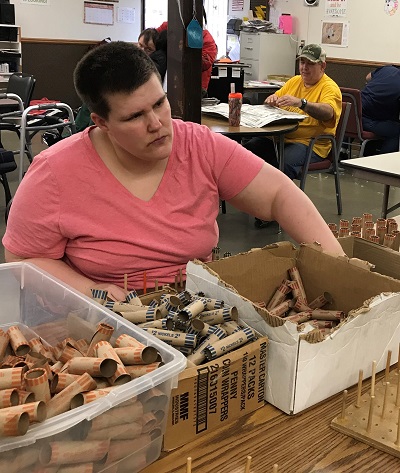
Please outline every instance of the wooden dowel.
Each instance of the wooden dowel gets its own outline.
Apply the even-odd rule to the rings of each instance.
[[[395,443],[397,447],[400,447],[400,408],[399,410],[398,418],[397,433],[397,438]]]
[[[245,469],[245,473],[250,473],[250,469],[252,457],[251,456],[247,456],[246,461]]]
[[[370,406],[369,411],[367,425],[367,430],[366,428],[367,433],[370,433],[371,431],[372,425],[372,421],[374,408],[375,400],[375,396],[371,396],[370,402]]]
[[[124,273],[124,290],[127,291],[128,289],[128,277],[127,273]]]
[[[362,385],[363,377],[363,370],[359,370],[359,375],[357,391],[357,399],[355,405],[356,408],[360,408],[361,406]]]
[[[346,407],[347,396],[348,392],[349,391],[345,390],[343,392],[342,405],[341,418],[343,421],[346,417],[345,411]]]
[[[384,418],[387,405],[387,400],[389,391],[389,387],[390,383],[388,382],[385,383],[385,388],[383,404],[382,413],[381,417]]]
[[[143,294],[146,294],[147,292],[147,273],[145,270],[143,273]]]
[[[273,467],[272,473],[278,473],[278,464],[274,464]]]
[[[190,457],[187,458],[186,469],[186,473],[191,473],[192,471],[191,465],[192,463],[192,458]]]
[[[184,286],[183,285],[183,272],[181,267],[179,270],[179,285],[181,290],[182,290]]]
[[[388,350],[386,364],[385,373],[384,382],[386,382],[388,381],[390,366],[391,361],[391,357],[392,351],[390,350]]]
[[[159,290],[158,285],[158,281],[159,280],[155,279],[155,291],[158,291]]]
[[[376,368],[376,362],[375,359],[372,363],[372,367],[371,382],[371,397],[375,395],[375,386]]]

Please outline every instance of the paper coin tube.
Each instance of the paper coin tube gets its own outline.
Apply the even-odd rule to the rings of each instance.
[[[303,323],[308,321],[312,319],[312,311],[307,311],[309,312],[300,312],[296,314],[285,317],[284,321],[285,320],[288,320],[294,323]]]
[[[143,415],[143,406],[141,402],[135,401],[128,406],[116,407],[111,409],[100,415],[96,417],[92,420],[91,430],[100,430],[108,428],[117,425],[129,423],[138,421],[139,422]]]
[[[192,295],[192,299],[196,300],[200,300],[204,301],[206,305],[205,309],[207,310],[211,310],[220,309],[224,307],[224,302],[225,301],[211,298],[202,297],[194,295],[193,297]]]
[[[250,328],[247,327],[242,330],[231,335],[219,341],[207,346],[204,351],[207,359],[212,360],[225,353],[229,352],[255,338],[255,332]]]
[[[35,401],[35,397],[33,393],[31,392],[26,391],[18,389],[17,392],[18,392],[19,400],[19,404],[21,404],[33,402]]]
[[[75,357],[70,360],[68,368],[69,373],[83,375],[81,374],[87,373],[92,376],[97,377],[104,377],[108,378],[112,376],[115,372],[117,368],[117,363],[115,360],[108,358],[86,357]]]
[[[117,440],[117,439],[121,440],[134,439],[138,437],[142,434],[143,428],[141,421],[134,422],[118,425],[114,425],[105,429],[99,430],[91,430],[88,435],[85,441],[88,440]]]
[[[158,308],[153,308],[149,307],[148,309],[132,312],[120,312],[124,319],[128,320],[133,323],[142,323],[159,319],[163,316],[161,312]]]
[[[98,342],[103,340],[108,341],[110,340],[112,335],[114,331],[114,327],[108,324],[104,323],[100,323],[97,327],[97,329],[92,338],[90,342],[89,347],[87,351],[87,356],[92,356],[92,351],[94,347]]]
[[[325,292],[319,296],[308,304],[309,308],[312,309],[317,309],[322,307],[333,302],[333,298],[329,292]]]
[[[105,465],[108,465],[126,457],[132,455],[132,442],[129,440],[112,440],[110,443],[110,447],[108,453],[106,463]],[[149,434],[145,434],[138,437],[135,441],[135,448],[138,451],[150,444],[153,440]]]
[[[20,413],[8,413],[1,409],[0,412],[0,437],[16,436],[23,435],[26,433],[29,427],[29,417],[28,413],[24,412]]]
[[[131,378],[137,378],[153,371],[159,367],[160,366],[160,362],[156,362],[146,365],[126,365],[125,368],[128,373],[133,377]]]
[[[44,445],[40,451],[39,458],[42,465],[50,466],[55,465],[72,464],[88,462],[94,462],[102,460],[106,456],[109,446],[109,441],[91,441],[85,440],[85,442],[64,441],[52,442],[46,445]]]
[[[96,470],[94,470],[94,465],[91,461],[91,463],[82,463],[75,465],[67,466],[63,466],[57,469],[56,473],[92,473]],[[43,472],[43,473],[47,473],[47,470]],[[111,470],[110,473],[112,473]],[[37,472],[40,473],[42,472]]]
[[[116,353],[121,360],[123,364],[127,365],[138,364],[148,364],[153,363],[157,360],[158,356],[158,351],[153,347],[148,346],[143,348],[141,347],[136,348],[132,347],[116,348],[114,349]]]
[[[9,407],[1,410],[4,412],[8,412],[12,414],[18,414],[24,412],[28,414],[29,418],[29,422],[41,422],[45,420],[47,415],[47,411],[46,404],[42,401],[35,402],[14,406]]]
[[[186,322],[191,319],[195,317],[205,310],[206,306],[206,304],[203,300],[199,299],[200,300],[196,300],[185,307],[179,312],[179,318],[184,321]]]
[[[44,368],[36,368],[29,370],[25,373],[24,378],[27,390],[34,393],[36,402],[37,401],[41,400],[47,403],[51,399],[51,395],[50,390],[47,373]]]
[[[0,360],[1,360],[4,358],[9,342],[9,334],[0,329]]]
[[[236,332],[241,330],[242,328],[237,322],[233,321],[229,321],[220,325],[220,329],[225,331],[227,335],[230,335]]]
[[[172,345],[191,347],[194,348],[196,344],[197,339],[196,335],[170,331],[158,329],[146,328],[145,330],[149,333],[166,342]]]
[[[157,388],[153,388],[143,393],[140,397],[140,401],[143,405],[143,410],[145,413],[151,411],[160,410],[164,410],[167,405],[168,401],[168,396],[164,392]]]
[[[141,306],[143,305],[136,291],[134,290],[132,290],[126,297],[126,302],[131,305]]]
[[[312,316],[313,319],[320,320],[332,320],[338,322],[343,319],[345,315],[343,311],[333,311],[317,309],[311,312]]]
[[[96,400],[109,394],[111,390],[116,388],[116,386],[109,386],[108,388],[98,389],[76,394],[71,400],[71,409],[82,406],[82,405],[87,404]]]
[[[291,308],[293,304],[293,301],[289,299],[285,301],[279,304],[279,305],[272,309],[268,310],[269,314],[273,316],[281,316]]]
[[[273,309],[285,300],[286,296],[291,290],[286,281],[287,280],[284,280],[275,292],[266,307],[267,310]]]
[[[119,348],[124,347],[143,347],[147,346],[143,344],[134,338],[126,334],[122,334],[116,339],[115,343],[115,347]]]
[[[96,289],[91,289],[92,298],[97,302],[103,306],[107,298],[108,293],[106,290]]]
[[[70,409],[71,399],[78,393],[92,390],[97,388],[96,382],[88,373],[84,373],[74,382],[68,386],[61,392],[55,395],[47,404],[48,410],[47,414],[49,418],[59,414],[65,412]]]
[[[237,321],[238,317],[238,312],[237,307],[234,306],[230,307],[224,307],[224,308],[211,311],[205,311],[200,314],[200,318],[202,321],[212,325],[214,325],[222,323],[233,320]]]
[[[11,345],[14,352],[17,356],[22,356],[27,354],[31,350],[30,346],[28,342],[22,333],[18,326],[10,326],[7,332],[9,336]]]
[[[0,390],[0,408],[7,408],[13,406],[15,406],[19,404],[19,397],[18,390],[14,388],[9,388],[11,389]]]
[[[0,370],[0,389],[17,388],[21,388],[23,373],[26,369],[19,367],[15,368],[6,368]]]
[[[61,373],[56,373],[53,378],[50,385],[50,389],[51,393],[58,393],[60,392],[79,378],[79,374]]]

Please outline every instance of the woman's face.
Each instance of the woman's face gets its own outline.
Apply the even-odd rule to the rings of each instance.
[[[138,42],[138,46],[148,55],[152,54],[156,49],[155,45],[152,39],[148,39],[150,40],[146,43],[144,40],[144,36],[140,36]]]

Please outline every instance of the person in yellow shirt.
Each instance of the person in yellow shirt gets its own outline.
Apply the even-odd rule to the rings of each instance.
[[[311,138],[321,134],[335,134],[341,111],[342,96],[338,85],[325,74],[326,64],[326,53],[318,44],[310,44],[303,47],[302,52],[298,57],[300,74],[295,76],[285,83],[283,87],[265,100],[266,104],[283,108],[298,113],[306,115],[305,119],[300,122],[297,130],[285,136],[284,173],[292,179],[299,178],[303,164],[305,163],[309,142]],[[278,166],[274,146],[271,140],[263,138],[254,138],[245,144],[245,147],[274,166]],[[314,145],[311,160],[312,164],[327,158],[332,144],[328,141],[319,141]]]

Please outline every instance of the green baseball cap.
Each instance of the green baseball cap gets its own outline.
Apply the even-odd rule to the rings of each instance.
[[[308,59],[310,61],[314,63],[325,62],[326,58],[326,52],[319,45],[315,44],[308,44],[310,45],[305,45],[302,49],[301,53],[297,58],[297,59],[302,58]]]

